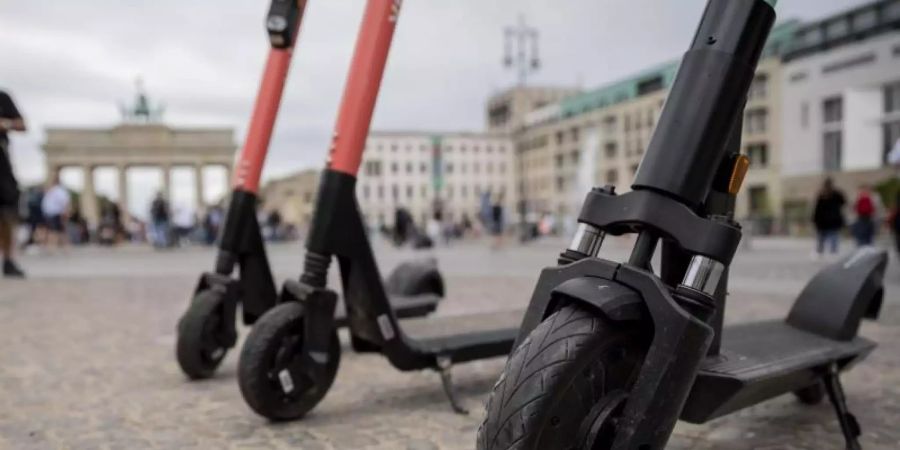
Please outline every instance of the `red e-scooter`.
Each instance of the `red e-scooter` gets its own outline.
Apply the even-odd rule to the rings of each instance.
[[[211,377],[230,348],[235,346],[237,339],[236,317],[238,303],[242,308],[243,323],[252,325],[260,316],[278,303],[278,295],[256,215],[261,174],[282,96],[307,0],[272,0],[266,22],[271,47],[245,142],[235,170],[231,199],[219,239],[215,270],[201,275],[189,307],[179,321],[177,331],[176,356],[182,371],[193,380]],[[397,315],[403,317],[422,316],[434,311],[443,294],[443,282],[433,263],[402,264],[385,280],[389,290],[399,295],[391,305]],[[337,311],[334,321],[342,326],[347,322],[342,311]],[[231,277],[236,266],[240,270],[237,278]]]

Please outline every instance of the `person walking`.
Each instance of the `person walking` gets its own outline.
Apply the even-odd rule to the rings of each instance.
[[[52,246],[59,248],[64,247],[68,240],[66,229],[71,201],[70,192],[61,184],[59,172],[52,174],[50,182],[42,199],[41,207],[46,227],[46,235],[44,243],[48,248]]]
[[[25,276],[24,272],[14,260],[15,240],[15,232],[18,226],[19,212],[19,199],[20,193],[18,183],[13,172],[11,160],[9,154],[9,145],[8,132],[26,132],[26,126],[24,120],[12,99],[6,92],[0,90],[0,251],[3,259],[2,266],[3,276],[8,277],[21,278]]]
[[[826,178],[821,189],[818,194],[813,215],[813,220],[817,233],[817,243],[816,252],[819,257],[824,255],[826,243],[831,253],[837,254],[839,247],[840,232],[845,225],[843,211],[846,201],[842,192],[834,187],[833,182],[830,178]]]
[[[875,217],[876,211],[876,201],[869,185],[862,185],[860,189],[854,204],[854,211],[857,217],[852,227],[853,236],[858,247],[868,246],[873,244],[875,234],[877,230]]]

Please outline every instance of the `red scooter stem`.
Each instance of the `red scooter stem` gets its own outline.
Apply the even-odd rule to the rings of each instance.
[[[306,0],[298,0],[299,18],[296,22],[294,33],[295,41],[288,48],[271,48],[268,57],[248,131],[234,174],[233,188],[252,193],[258,193],[262,169],[266,157],[282,97],[292,57],[304,10],[306,6]]]
[[[356,177],[359,168],[374,109],[401,6],[403,0],[368,0],[357,41],[339,112],[331,146],[327,168]]]

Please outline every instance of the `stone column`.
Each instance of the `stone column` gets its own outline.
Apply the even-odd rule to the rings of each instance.
[[[161,191],[165,200],[171,205],[171,165],[166,164],[161,166],[160,167],[162,171],[162,186]]]
[[[122,219],[126,222],[130,214],[128,207],[128,186],[127,181],[128,179],[127,174],[128,166],[123,164],[117,166],[118,170],[118,185],[119,197],[118,202]]]
[[[232,189],[233,167],[232,163],[227,163],[223,165],[225,173],[225,197],[229,196]]]
[[[91,228],[96,227],[99,222],[99,213],[97,209],[97,200],[94,185],[93,171],[94,167],[90,165],[83,165],[83,173],[84,185],[80,197],[80,206],[81,214],[88,223]]]
[[[196,194],[197,208],[198,212],[206,207],[204,197],[204,188],[203,171],[204,163],[195,163],[195,184]]]

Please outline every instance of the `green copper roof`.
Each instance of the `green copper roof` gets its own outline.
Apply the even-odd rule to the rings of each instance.
[[[673,61],[641,72],[625,79],[576,96],[570,97],[561,101],[561,117],[567,117],[595,109],[602,108],[638,97],[638,88],[641,83],[660,77],[664,90],[671,86],[677,72],[679,61]]]
[[[676,76],[680,60],[668,62],[643,71],[629,77],[593,90],[564,99],[560,103],[560,115],[564,118],[627,101],[640,96],[639,87],[642,83],[658,78],[662,81],[662,89],[670,88]],[[789,48],[797,28],[802,24],[797,20],[790,20],[776,25],[771,32],[763,53],[763,58],[782,55]]]

